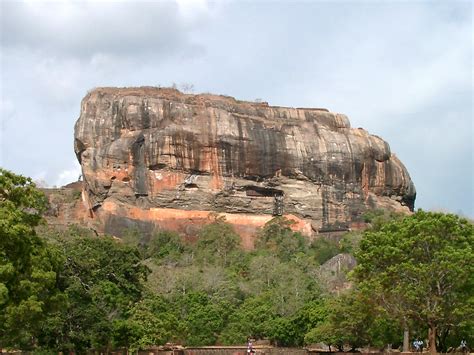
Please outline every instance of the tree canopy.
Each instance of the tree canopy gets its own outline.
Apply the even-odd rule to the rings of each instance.
[[[363,233],[353,232],[340,237],[320,237],[310,241],[291,229],[291,222],[282,217],[271,219],[256,236],[256,249],[244,252],[234,228],[220,216],[200,230],[195,242],[171,231],[158,231],[152,235],[141,235],[138,230],[132,230],[121,240],[107,236],[97,236],[81,226],[71,226],[67,229],[39,228],[48,201],[31,180],[0,169],[0,348],[80,353],[95,350],[106,352],[113,348],[125,347],[132,351],[170,342],[186,345],[243,344],[248,337],[267,339],[278,346],[299,346],[320,341],[338,349],[401,344],[402,329],[409,327],[416,337],[429,333],[431,351],[446,350],[464,338],[469,343],[474,343],[474,287],[473,224],[455,215],[419,211],[409,217],[377,212],[368,217],[372,227]],[[353,286],[336,296],[321,277],[322,265],[341,253],[355,253],[358,265],[352,274]]]
[[[360,244],[359,250],[356,254],[358,265],[354,272],[354,276],[361,290],[373,296],[381,307],[396,317],[402,326],[407,326],[409,322],[423,324],[429,331],[429,344],[431,352],[436,352],[436,341],[438,337],[438,346],[444,333],[457,330],[463,327],[470,330],[472,335],[474,315],[473,311],[474,271],[474,231],[472,223],[455,215],[420,211],[405,218],[387,223],[376,230],[366,232]]]
[[[35,186],[31,179],[0,169],[0,347],[15,346],[24,349],[32,349],[36,344],[37,338],[42,322],[46,320],[48,314],[61,305],[63,298],[56,286],[62,257],[55,250],[46,246],[45,242],[36,235],[35,228],[42,222],[42,213],[46,207],[46,198]]]

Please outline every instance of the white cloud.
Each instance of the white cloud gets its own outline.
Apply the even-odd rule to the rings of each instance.
[[[138,2],[134,1],[83,1],[57,1],[53,2],[39,1],[28,2],[22,1],[15,2],[11,1],[2,2],[2,12],[1,25],[3,34],[2,43],[5,47],[36,49],[42,51],[44,56],[56,55],[81,58],[90,58],[98,53],[107,53],[122,57],[132,57],[145,53],[156,58],[163,57],[180,50],[184,46],[193,45],[189,33],[206,18],[211,14],[206,1],[191,2],[181,1]]]
[[[45,170],[37,172],[31,176],[32,179],[38,187],[45,188],[50,187],[46,181],[47,173]]]
[[[81,169],[80,165],[76,162],[73,162],[72,167],[68,169],[61,171],[57,177],[57,178],[54,185],[58,187],[60,187],[72,182],[78,181],[78,179],[81,174]]]
[[[180,16],[184,19],[186,23],[193,23],[207,17],[215,11],[218,5],[207,0],[176,0],[177,5]]]
[[[4,133],[6,129],[7,123],[14,117],[15,111],[15,107],[12,101],[8,98],[3,96],[3,90],[0,99],[0,166],[3,166],[4,156],[4,149],[2,149],[4,146]]]

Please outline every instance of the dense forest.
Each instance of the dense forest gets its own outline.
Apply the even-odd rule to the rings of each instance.
[[[432,350],[446,351],[464,339],[470,344],[474,343],[474,230],[472,222],[455,215],[420,211],[408,216],[391,215],[381,212],[367,215],[368,230],[358,233],[353,232],[336,239],[317,238],[311,241],[291,230],[289,221],[281,217],[274,218],[258,233],[256,247],[252,252],[241,249],[239,237],[228,223],[216,214],[214,222],[200,229],[197,240],[189,241],[172,232],[160,231],[151,235],[141,235],[137,230],[129,230],[123,239],[97,235],[77,225],[61,231],[47,226],[42,216],[47,207],[47,200],[31,180],[5,170],[0,170],[0,348],[31,350],[42,352],[104,350],[126,347],[132,351],[171,342],[187,345],[244,344],[247,338],[266,339],[279,346],[300,346],[320,342],[330,345],[332,349],[355,348],[369,345],[382,348],[390,344],[394,347],[402,346],[404,329],[410,330],[410,338],[428,339]],[[357,266],[348,274],[352,287],[335,293],[321,277],[321,265],[340,253],[355,255]]]

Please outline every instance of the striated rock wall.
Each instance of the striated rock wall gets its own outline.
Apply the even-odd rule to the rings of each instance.
[[[239,226],[241,235],[248,235],[274,215],[290,215],[298,223],[294,226],[306,234],[345,230],[358,223],[366,210],[381,208],[407,212],[414,208],[415,188],[405,167],[390,150],[386,142],[362,129],[353,129],[345,115],[328,112],[324,109],[273,107],[267,104],[238,101],[230,97],[211,95],[186,95],[175,89],[145,88],[98,88],[88,93],[82,102],[80,116],[75,126],[75,152],[82,167],[86,201],[95,217],[101,220],[104,230],[118,235],[121,223],[129,226],[139,223],[176,229],[183,233],[191,233],[192,225],[208,223],[210,212],[224,213],[229,221]]]

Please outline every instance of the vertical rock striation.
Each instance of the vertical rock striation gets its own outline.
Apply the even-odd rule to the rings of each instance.
[[[99,88],[89,92],[82,102],[80,116],[75,126],[75,151],[83,172],[86,201],[96,217],[101,220],[106,232],[120,234],[120,227],[143,224],[174,229],[186,234],[192,234],[194,225],[207,222],[211,212],[223,213],[243,236],[250,235],[274,215],[284,214],[298,222],[295,226],[306,234],[347,229],[361,221],[362,214],[369,209],[387,209],[407,212],[413,209],[416,193],[408,172],[384,140],[361,129],[352,129],[347,116],[320,109],[274,107],[267,104],[239,101],[229,97],[213,95],[186,95],[175,89],[144,88]]]

